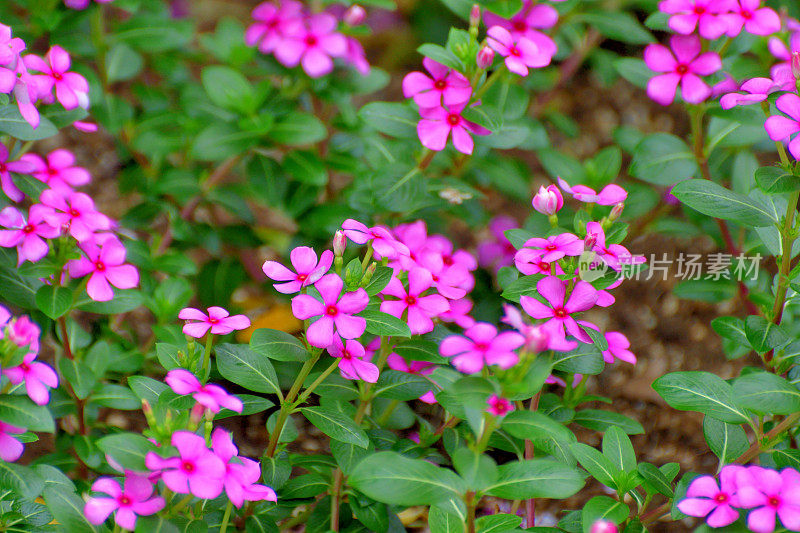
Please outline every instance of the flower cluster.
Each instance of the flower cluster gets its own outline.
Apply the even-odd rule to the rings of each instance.
[[[784,528],[793,531],[800,531],[800,473],[792,468],[784,468],[781,472],[759,466],[750,466],[728,465],[721,470],[718,484],[714,477],[706,475],[695,478],[689,486],[685,498],[677,504],[680,511],[690,516],[705,517],[707,524],[712,527],[723,527],[731,524],[740,518],[740,510],[749,510],[747,517],[747,525],[750,530],[757,533],[772,533],[776,526],[776,514]]]
[[[82,10],[88,8],[92,0],[64,0],[65,5],[69,8],[78,10]],[[113,2],[113,0],[96,0],[94,1],[100,4],[105,4]]]
[[[363,48],[358,40],[339,31],[337,18],[329,12],[309,13],[300,2],[293,0],[279,0],[277,5],[270,2],[265,2],[257,6],[251,13],[255,21],[247,30],[245,39],[248,46],[256,46],[263,54],[272,54],[283,65],[292,69],[300,64],[308,76],[316,78],[329,74],[334,69],[334,58],[339,58],[350,64],[363,75],[368,75],[370,68]],[[344,15],[344,25],[359,24],[363,21],[363,16],[358,17],[353,15],[353,11],[349,10]]]

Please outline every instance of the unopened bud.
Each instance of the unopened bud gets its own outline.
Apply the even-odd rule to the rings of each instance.
[[[472,9],[471,7],[469,21],[470,28],[477,28],[480,22],[481,14],[481,8],[479,4],[473,4]]]
[[[493,49],[487,46],[482,47],[477,54],[476,61],[477,66],[481,69],[485,69],[491,66],[494,60],[495,53]]]
[[[590,533],[618,533],[619,531],[618,527],[612,522],[605,520],[598,520],[591,525]]]
[[[335,257],[342,257],[346,248],[347,242],[347,238],[341,230],[337,230],[333,238],[333,249]]]
[[[370,282],[375,272],[377,267],[376,263],[373,262],[369,265],[362,278],[360,285],[364,287]]]
[[[609,215],[609,220],[613,222],[618,219],[621,215],[624,209],[624,203],[620,202],[613,207]]]
[[[793,52],[791,58],[791,67],[792,73],[796,80],[800,80],[800,52]]]
[[[364,8],[358,4],[354,4],[345,11],[343,18],[344,23],[350,26],[356,26],[362,24],[366,18],[366,12]]]
[[[597,242],[597,235],[593,233],[588,233],[584,240],[584,248],[587,250],[592,250],[595,246]]]
[[[148,423],[151,428],[155,428],[157,424],[153,412],[153,410],[148,400],[142,398],[142,410],[145,417]]]
[[[550,216],[556,214],[563,206],[563,197],[559,189],[554,185],[549,185],[548,187],[540,186],[539,190],[532,200],[532,205],[535,210],[545,215]]]
[[[190,414],[190,423],[192,427],[196,428],[202,420],[204,413],[206,409],[202,404],[196,403],[192,408]]]

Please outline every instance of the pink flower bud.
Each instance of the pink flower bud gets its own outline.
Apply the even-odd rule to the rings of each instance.
[[[618,533],[619,531],[617,526],[612,522],[605,520],[597,520],[592,526],[589,533]]]
[[[366,18],[366,12],[364,8],[358,4],[354,4],[344,12],[343,19],[344,23],[350,26],[356,26],[362,24]]]
[[[563,197],[558,188],[554,185],[549,185],[548,187],[540,186],[538,193],[532,198],[532,205],[535,210],[543,214],[548,216],[556,214],[563,206]]]
[[[494,50],[488,47],[489,46],[484,46],[478,53],[476,59],[477,66],[481,69],[485,69],[489,67],[493,62],[495,54]]]
[[[584,240],[584,248],[587,250],[592,250],[596,244],[597,242],[597,235],[593,233],[588,233]]]
[[[498,417],[500,417],[514,410],[514,405],[509,400],[500,397],[494,394],[488,398],[487,402],[488,406],[486,412]]]
[[[341,257],[346,249],[347,239],[343,232],[339,230],[337,230],[334,236],[333,241],[333,249],[335,257]]]
[[[196,427],[200,422],[203,418],[203,415],[206,409],[201,403],[196,403],[192,408],[190,414],[190,420],[192,424]]]
[[[481,9],[479,4],[473,4],[470,13],[469,23],[470,27],[477,27],[480,22],[481,14]]]
[[[796,80],[800,80],[800,52],[793,52],[791,58],[791,67],[792,73]]]
[[[610,213],[609,218],[610,221],[614,221],[618,219],[621,215],[624,209],[624,203],[620,202],[613,207]]]
[[[531,326],[525,330],[525,335],[526,339],[525,346],[527,349],[535,353],[541,352],[547,349],[550,341],[550,336],[541,326]]]

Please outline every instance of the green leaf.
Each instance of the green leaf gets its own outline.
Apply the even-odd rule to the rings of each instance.
[[[658,468],[651,464],[647,463],[641,463],[637,467],[638,472],[655,491],[669,498],[673,498],[673,491],[669,481],[663,473]]]
[[[117,43],[110,48],[106,55],[105,61],[106,71],[106,79],[109,84],[130,79],[135,77],[142,69],[144,62],[143,57],[129,46],[123,43]]]
[[[593,375],[601,373],[605,367],[605,364],[601,352],[592,344],[580,344],[577,348],[568,352],[556,352],[554,356],[553,367],[557,370],[570,373],[579,373],[587,375]]]
[[[604,435],[602,441],[602,445],[603,455],[610,459],[615,466],[624,472],[628,473],[634,471],[637,465],[635,452],[628,436],[623,430],[616,426],[611,426]]]
[[[369,439],[363,429],[358,426],[351,418],[339,412],[323,407],[308,407],[300,409],[304,416],[316,427],[331,438],[365,448],[369,447]]]
[[[40,494],[45,485],[45,481],[35,472],[31,468],[16,464],[0,461],[0,489],[11,490],[19,498],[28,500],[32,500]]]
[[[438,390],[429,380],[422,376],[393,370],[384,370],[380,375],[374,391],[374,395],[395,400],[406,401],[418,398],[431,390]]]
[[[480,533],[501,533],[516,529],[522,523],[522,518],[511,514],[505,514],[500,513],[496,514],[480,516],[476,521],[477,528]],[[531,531],[540,533],[536,527]]]
[[[717,376],[708,372],[696,371],[670,373],[657,379],[652,386],[657,393],[672,407],[679,410],[692,411],[698,411],[722,421],[737,424],[746,423],[750,418],[739,408],[734,400],[733,389],[730,385]]]
[[[243,402],[243,408],[241,413],[236,412],[225,408],[221,409],[215,416],[214,419],[218,420],[235,416],[246,416],[262,412],[274,406],[274,402],[270,401],[269,399],[254,395],[246,394],[235,394]]]
[[[249,343],[250,349],[260,355],[279,361],[290,361],[303,362],[308,359],[309,354],[305,348],[299,340],[293,336],[285,332],[271,329],[262,328],[256,330],[252,335]]]
[[[331,439],[329,444],[331,452],[337,463],[345,475],[349,475],[358,463],[370,454],[371,452],[359,446],[347,442],[343,442],[336,439]]]
[[[414,361],[420,361],[431,362],[439,364],[446,362],[447,360],[439,354],[439,349],[437,343],[423,338],[415,338],[396,345],[392,351],[404,358],[407,362]]]
[[[785,331],[779,325],[775,324],[763,317],[754,315],[749,315],[745,321],[745,335],[750,345],[757,353],[762,354],[788,343],[791,339]]]
[[[4,106],[0,107],[0,131],[18,139],[22,141],[34,141],[44,139],[56,135],[58,130],[46,116],[40,114],[40,123],[35,129],[23,118],[16,104],[9,104]]]
[[[567,464],[574,464],[575,462],[570,451],[570,446],[577,441],[574,434],[563,425],[540,412],[524,411],[515,410],[507,414],[502,421],[502,428],[510,434],[518,438],[531,440],[535,445]]]
[[[741,426],[726,423],[707,416],[703,418],[703,431],[705,439],[711,450],[720,460],[721,464],[727,464],[733,462],[745,452],[749,447],[749,443],[745,431]]]
[[[295,178],[299,182],[314,186],[325,186],[328,182],[328,173],[325,164],[317,154],[311,151],[296,150],[290,152],[284,157],[283,162],[284,169]]]
[[[86,399],[91,393],[97,382],[97,377],[91,368],[83,362],[75,359],[61,358],[58,364],[58,367],[61,375],[70,385],[76,396],[80,399]]]
[[[642,26],[634,16],[627,12],[607,10],[609,11],[590,12],[579,15],[578,18],[597,30],[605,36],[611,39],[631,44],[647,44],[655,41],[651,33]]]
[[[190,152],[193,157],[201,161],[220,161],[247,151],[257,143],[259,134],[249,131],[244,131],[230,124],[222,122],[215,122],[210,124],[197,134],[192,144]]]
[[[256,105],[255,93],[251,84],[240,72],[228,67],[217,65],[204,67],[201,73],[202,84],[211,101],[221,107],[246,114],[253,111]]]
[[[433,505],[428,512],[428,525],[431,533],[463,533],[464,529],[464,520],[457,515],[443,509],[437,505]]]
[[[724,338],[732,340],[746,347],[749,343],[746,335],[744,322],[736,317],[726,316],[715,318],[711,323],[712,329],[719,335]]]
[[[42,311],[45,315],[54,320],[62,316],[70,310],[73,300],[73,296],[72,292],[69,288],[50,285],[44,285],[37,290],[35,297],[37,308]]]
[[[327,134],[327,130],[324,124],[314,116],[310,114],[298,112],[294,112],[280,119],[272,128],[267,135],[274,142],[290,146],[295,146],[312,144],[320,141],[326,138]]]
[[[83,511],[85,502],[73,492],[65,491],[62,487],[52,486],[47,486],[43,492],[43,497],[49,510],[60,527],[62,531],[68,531],[71,533],[92,533],[97,531],[97,527],[88,522]]]
[[[497,466],[494,460],[487,455],[482,454],[478,454],[474,451],[466,447],[461,447],[455,451],[452,455],[453,464],[456,470],[465,482],[470,490],[480,491],[496,481],[497,477]]]
[[[114,289],[114,299],[106,302],[97,302],[93,301],[86,295],[82,295],[76,303],[76,307],[81,310],[93,313],[109,315],[114,314],[122,314],[133,310],[143,305],[144,298],[139,290],[135,289],[130,289],[124,290]]]
[[[466,489],[464,482],[453,472],[420,459],[410,459],[395,452],[385,451],[370,455],[358,464],[348,480],[350,485],[374,500],[394,505],[412,506],[417,505],[430,505],[434,503],[446,501],[452,498],[461,498]]]
[[[777,414],[788,415],[800,410],[800,391],[785,379],[772,373],[758,371],[744,375],[735,380],[733,386],[733,392],[738,404],[754,412],[762,414]]]
[[[0,420],[8,424],[25,428],[30,431],[51,433],[55,431],[55,426],[52,415],[46,406],[38,406],[25,396],[4,394],[0,396]]]
[[[654,73],[649,68],[642,59],[630,57],[623,57],[615,60],[613,63],[615,70],[625,79],[637,87],[644,89],[647,85],[649,79],[653,77]]]
[[[281,397],[280,385],[274,368],[267,358],[262,356],[246,346],[234,344],[222,344],[215,347],[217,368],[223,377],[251,391],[262,393],[274,393]]]
[[[485,490],[487,494],[511,500],[519,499],[542,498],[562,499],[570,497],[584,486],[584,477],[579,470],[552,459],[532,459],[507,463],[498,467],[498,480]]]
[[[194,32],[194,24],[189,20],[166,17],[153,13],[144,13],[128,19],[114,28],[114,38],[131,46],[140,51],[156,53],[186,47],[192,39]]]
[[[263,480],[266,485],[276,490],[280,489],[286,482],[290,478],[292,467],[286,457],[286,453],[284,452],[277,457],[273,457],[263,456],[261,462],[261,467]]]
[[[574,443],[570,449],[573,454],[584,469],[598,481],[603,484],[615,490],[618,488],[616,480],[621,476],[622,471],[613,464],[610,459],[594,448],[582,443]]]
[[[644,433],[644,429],[641,424],[637,421],[620,413],[610,411],[590,409],[578,411],[573,418],[572,422],[597,431],[605,431],[611,426],[616,426],[630,435]]]
[[[380,311],[368,309],[358,315],[366,320],[366,331],[375,335],[384,336],[390,336],[411,337],[411,331],[406,322],[391,315]]]
[[[141,409],[142,404],[138,397],[128,388],[120,385],[112,384],[101,384],[90,397],[91,403],[102,406],[122,410],[134,410]]]
[[[619,525],[626,520],[630,512],[629,508],[625,504],[605,495],[592,497],[584,506],[581,512],[583,533],[589,533],[594,523],[599,520],[607,520]]]
[[[699,179],[691,179],[678,183],[671,191],[679,200],[690,207],[708,216],[730,220],[746,225],[758,227],[769,226],[777,222],[770,210],[762,204],[748,197],[729,190],[711,181]]]
[[[683,140],[673,135],[664,133],[658,133],[647,136],[638,143],[633,152],[629,171],[632,175],[650,183],[661,185],[671,185],[696,175],[699,170],[694,155]]]
[[[764,192],[768,194],[777,194],[791,192],[800,189],[800,177],[794,175],[785,171],[783,168],[774,166],[770,167],[760,167],[755,172],[755,180],[759,188]]]
[[[0,268],[0,297],[7,302],[16,305],[25,309],[36,309],[35,296],[36,292],[39,287],[43,286],[42,282],[33,278],[23,278],[15,272],[4,268]]]
[[[426,43],[417,48],[418,53],[452,69],[458,71],[462,71],[464,67],[463,62],[450,51],[436,44]]]
[[[362,107],[358,113],[359,117],[367,124],[371,127],[380,132],[393,137],[404,138],[415,138],[417,135],[416,127],[419,120],[419,114],[407,104],[380,102],[372,102]]]
[[[103,437],[96,441],[97,447],[106,454],[110,456],[118,463],[126,469],[136,471],[146,471],[145,462],[145,458],[148,452],[156,452],[158,448],[142,435],[130,433],[120,433]]]

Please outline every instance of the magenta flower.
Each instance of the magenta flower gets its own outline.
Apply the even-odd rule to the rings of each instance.
[[[313,78],[320,77],[331,72],[334,66],[332,58],[345,56],[347,49],[347,43],[345,37],[336,31],[337,23],[336,18],[327,13],[320,13],[309,17],[302,23],[298,22],[288,25],[285,29],[284,37],[280,44],[272,51],[279,62],[288,67],[294,67],[300,64],[308,75]]]
[[[524,77],[528,75],[528,68],[540,68],[548,65],[551,61],[553,55],[528,38],[519,36],[515,38],[510,32],[501,26],[492,26],[487,33],[487,44],[499,54],[505,58],[505,66],[512,72]]]
[[[475,320],[469,314],[471,311],[473,306],[473,302],[467,298],[461,298],[463,299],[451,300],[449,302],[449,310],[440,314],[438,318],[445,322],[451,322],[463,328],[468,328],[475,324]]]
[[[721,14],[719,18],[728,26],[727,33],[728,37],[734,37],[740,34],[743,29],[751,34],[758,35],[770,35],[781,30],[781,21],[779,15],[772,9],[768,7],[761,7],[761,0],[739,0],[730,8],[733,12]]]
[[[554,27],[558,20],[558,13],[552,6],[545,4],[534,4],[529,0],[523,0],[523,8],[510,19],[505,19],[488,11],[484,11],[484,20],[486,27],[500,26],[506,29],[515,39],[525,38],[533,42],[548,55],[552,57],[557,51],[557,47],[552,38],[537,30]]]
[[[362,245],[371,241],[375,257],[378,259],[386,258],[393,259],[400,255],[408,255],[409,251],[408,247],[400,242],[393,236],[389,230],[381,226],[368,227],[364,224],[353,219],[346,219],[342,225],[342,229],[346,237],[355,243]]]
[[[379,307],[381,311],[400,318],[407,312],[406,319],[412,334],[423,334],[431,331],[435,328],[432,319],[449,309],[449,305],[446,299],[438,294],[422,295],[432,287],[433,283],[432,275],[427,269],[415,267],[408,274],[409,288],[405,289],[402,282],[396,277],[392,278],[381,294],[395,297],[399,300],[384,300]]]
[[[28,350],[35,353],[39,351],[39,340],[41,333],[40,327],[27,316],[22,316],[12,320],[5,324],[7,334],[9,339],[17,346],[21,348],[28,347]],[[0,329],[0,339],[5,333]]]
[[[78,10],[82,10],[87,8],[90,4],[90,0],[64,0],[64,4],[69,8]],[[112,2],[114,0],[95,0],[96,3],[104,4]]]
[[[167,487],[174,492],[184,494],[190,493],[199,498],[212,499],[220,495],[223,489],[226,468],[222,460],[206,447],[205,439],[193,433],[186,431],[178,431],[172,434],[171,443],[179,451],[179,457],[163,458],[152,451],[147,453],[145,460],[147,468],[151,470],[162,470],[162,478]]]
[[[104,523],[110,514],[116,511],[114,518],[116,523],[122,528],[133,531],[136,524],[137,516],[147,516],[155,514],[165,507],[165,499],[159,496],[153,496],[153,483],[146,477],[127,471],[124,482],[124,487],[120,487],[119,482],[113,478],[103,477],[96,480],[91,487],[91,491],[105,494],[110,497],[90,497],[84,508],[84,513],[91,524],[98,525]]]
[[[465,104],[450,106],[449,110],[442,107],[420,109],[420,114],[422,118],[417,125],[417,133],[422,145],[431,150],[440,151],[445,148],[448,138],[452,132],[453,144],[456,150],[465,154],[472,154],[474,146],[470,133],[477,135],[489,135],[491,132],[485,128],[464,118],[462,114]]]
[[[248,46],[257,46],[262,53],[270,53],[276,50],[283,41],[286,29],[297,23],[302,18],[302,4],[293,0],[282,0],[277,7],[271,2],[260,3],[253,11],[252,16],[255,22],[247,28],[245,35],[245,41]]]
[[[367,60],[364,48],[358,40],[352,37],[346,36],[346,40],[347,48],[343,58],[346,62],[351,64],[361,75],[366,76],[370,73],[371,68]]]
[[[658,6],[660,11],[672,15],[668,21],[669,28],[680,34],[687,35],[691,34],[697,29],[700,35],[707,39],[715,39],[723,35],[728,29],[728,25],[720,15],[735,10],[737,5],[735,0],[662,0]]]
[[[203,385],[197,377],[192,373],[183,369],[173,369],[168,372],[165,380],[175,393],[182,395],[191,395],[200,404],[213,413],[218,413],[223,407],[236,412],[241,413],[243,409],[243,404],[238,398],[226,392],[222,387],[212,384],[207,384]]]
[[[424,361],[411,361],[408,364],[404,358],[395,353],[391,353],[387,359],[387,364],[391,369],[402,372],[415,375],[425,376],[429,375],[433,372],[437,365],[433,363]],[[429,404],[436,404],[436,399],[433,390],[430,390],[418,398],[422,401]]]
[[[467,103],[470,99],[472,92],[472,88],[468,79],[458,72],[443,65],[425,56],[423,60],[423,65],[431,77],[421,72],[415,71],[408,74],[404,77],[402,84],[403,93],[406,98],[412,97],[420,108],[431,108],[445,105],[449,107]]]
[[[26,429],[11,425],[4,422],[0,421],[0,459],[7,462],[14,462],[20,458],[24,450],[24,445],[18,440],[11,435],[16,434],[26,433]]]
[[[772,79],[768,78],[752,78],[742,84],[740,89],[748,94],[743,94],[736,92],[728,93],[721,97],[720,102],[722,109],[730,109],[736,106],[743,105],[748,105],[765,101],[768,95],[780,89]]]
[[[335,335],[333,342],[327,349],[331,355],[340,359],[338,365],[341,374],[345,379],[356,380],[360,380],[371,383],[376,383],[379,376],[379,368],[368,360],[365,349],[361,343],[355,340],[346,340],[344,343],[339,335]]]
[[[425,242],[425,247],[426,251],[437,253],[441,256],[442,261],[445,266],[462,265],[467,271],[473,271],[477,269],[477,260],[471,253],[465,250],[456,250],[452,242],[442,235],[430,235]]]
[[[440,354],[446,357],[453,357],[452,363],[459,371],[469,374],[473,374],[482,370],[485,365],[497,365],[504,369],[514,366],[518,361],[518,356],[514,351],[525,343],[525,338],[517,332],[507,331],[498,334],[497,330],[493,325],[486,323],[477,323],[463,332],[466,337],[459,335],[447,336],[440,345]]]
[[[44,74],[33,76],[38,86],[39,94],[49,94],[55,88],[56,99],[60,102],[65,109],[70,110],[79,107],[87,109],[89,105],[88,93],[89,89],[88,83],[82,75],[69,71],[71,61],[68,53],[61,46],[53,45],[43,59],[35,55],[28,55],[24,57],[25,66],[30,69]]]
[[[549,305],[545,305],[535,298],[530,296],[521,296],[520,302],[524,310],[532,317],[538,319],[549,319],[543,326],[549,334],[554,335],[558,338],[565,336],[565,330],[582,342],[588,343],[592,341],[576,322],[572,315],[592,308],[597,300],[597,291],[588,282],[582,281],[575,284],[568,299],[566,299],[567,282],[554,276],[549,276],[537,281],[537,292],[546,300]]]
[[[17,161],[9,161],[9,152],[6,146],[0,143],[0,187],[7,197],[15,202],[20,202],[24,197],[24,193],[18,189],[14,183],[10,174],[11,172],[23,174],[31,174],[34,169],[32,165],[23,158]]]
[[[40,203],[52,209],[44,215],[48,223],[55,227],[67,227],[70,234],[79,242],[89,239],[94,232],[111,229],[112,225],[110,219],[95,209],[95,205],[92,199],[87,194],[78,192],[71,192],[67,189],[47,189],[40,195]]]
[[[605,332],[605,336],[609,349],[603,352],[603,357],[606,363],[613,363],[615,359],[621,360],[635,365],[637,361],[636,356],[629,350],[630,346],[630,342],[622,333],[613,331]]]
[[[183,333],[187,335],[198,339],[203,337],[210,330],[213,335],[225,335],[237,330],[244,330],[251,326],[250,320],[244,315],[237,315],[229,316],[229,312],[223,308],[214,306],[207,309],[207,314],[195,308],[185,308],[180,311],[178,318],[184,320],[192,320],[197,322],[186,323],[183,328]]]
[[[517,251],[505,235],[505,231],[519,227],[517,223],[512,217],[506,216],[497,216],[492,219],[488,226],[491,237],[477,245],[478,264],[484,268],[488,268],[492,267],[497,270],[504,266],[509,266],[513,264],[515,255]]]
[[[558,188],[554,185],[550,185],[546,187],[540,186],[538,193],[532,198],[532,205],[535,210],[545,215],[550,216],[556,214],[563,206],[563,197]]]
[[[596,203],[599,205],[614,205],[625,201],[627,197],[627,192],[621,187],[615,184],[610,184],[606,186],[598,193],[593,189],[584,185],[580,185],[570,186],[566,181],[559,177],[557,181],[562,190],[572,195],[574,199],[588,203]]]
[[[488,407],[485,411],[497,417],[501,417],[514,410],[514,406],[508,399],[502,398],[495,394],[492,394],[487,400]]]
[[[533,261],[542,261],[550,263],[554,262],[566,256],[580,256],[584,250],[584,245],[583,240],[571,233],[563,233],[556,236],[552,236],[545,238],[532,238],[524,243],[524,247],[519,250],[515,257],[515,262],[519,261],[527,263]],[[519,260],[516,258],[523,257]]]
[[[47,255],[49,247],[44,239],[52,239],[60,236],[60,229],[49,224],[46,220],[47,208],[40,204],[31,206],[27,221],[20,211],[13,207],[9,206],[0,211],[0,226],[8,229],[0,230],[0,247],[17,247],[19,265],[26,261],[35,263]]]
[[[760,466],[750,466],[736,470],[736,483],[737,487],[736,496],[738,502],[734,506],[753,510],[749,512],[747,519],[747,525],[750,530],[756,533],[772,533],[775,528],[776,515],[787,529],[794,531],[800,531],[800,473],[791,468],[784,468],[780,473]]]
[[[610,521],[606,520],[596,520],[592,525],[589,533],[619,533],[619,529],[616,524]]]
[[[765,123],[765,128],[770,138],[774,141],[782,141],[792,138],[788,144],[789,150],[795,159],[800,159],[800,136],[795,135],[800,131],[800,96],[793,94],[784,94],[777,99],[776,103],[776,107],[791,118],[778,115],[768,117]]]
[[[687,498],[677,504],[678,509],[686,515],[698,517],[705,517],[709,527],[723,527],[734,522],[739,518],[739,513],[732,507],[739,507],[737,495],[737,472],[745,470],[742,466],[729,465],[723,468],[720,474],[720,482],[719,486],[712,476],[701,476],[691,481],[686,494]]]
[[[557,349],[549,346],[550,342],[550,336],[541,326],[529,324],[525,321],[517,308],[508,304],[503,304],[504,315],[500,320],[514,328],[523,335],[525,339],[524,348],[529,351],[536,353],[542,352],[547,349]]]
[[[307,294],[296,295],[292,300],[292,309],[294,316],[301,320],[306,320],[316,317],[320,317],[309,326],[306,334],[308,342],[313,346],[321,348],[326,348],[334,343],[334,333],[338,333],[343,339],[356,339],[362,335],[366,327],[365,319],[354,315],[364,310],[369,302],[369,297],[364,289],[360,287],[357,291],[341,294],[344,286],[342,279],[337,274],[327,274],[317,281],[315,287],[320,294],[322,302]]]
[[[34,128],[38,127],[40,120],[39,114],[34,104],[39,95],[39,86],[35,78],[28,73],[20,54],[25,50],[26,46],[22,39],[12,37],[12,32],[10,27],[0,24],[0,93],[9,94],[13,93],[18,107],[24,119]]]
[[[44,363],[35,361],[37,354],[32,352],[25,355],[23,361],[19,366],[5,369],[3,370],[3,374],[8,377],[10,382],[13,384],[25,383],[26,391],[31,400],[38,405],[46,405],[49,401],[49,393],[47,387],[54,388],[58,386],[58,379],[57,375],[51,367]]]
[[[41,181],[47,184],[54,189],[68,189],[85,185],[91,181],[91,176],[85,168],[75,166],[75,157],[70,151],[63,149],[58,149],[51,152],[46,156],[46,160],[37,154],[27,153],[19,159],[32,166],[31,170],[25,171]]]
[[[597,255],[602,260],[615,271],[619,271],[623,265],[632,265],[641,264],[646,261],[645,257],[633,255],[624,246],[617,244],[606,244],[605,234],[601,224],[593,221],[586,224],[587,239],[595,243],[590,247]]]
[[[266,261],[262,268],[265,274],[273,280],[287,282],[273,285],[277,291],[284,294],[290,294],[298,292],[304,287],[314,284],[318,280],[329,270],[333,262],[334,254],[329,250],[323,251],[318,263],[315,251],[311,247],[301,246],[293,249],[290,254],[290,261],[296,272],[293,272],[276,261]]]
[[[720,57],[716,52],[701,53],[702,48],[700,38],[695,35],[673,35],[670,40],[671,51],[665,46],[658,44],[651,44],[646,47],[644,54],[645,63],[652,71],[664,73],[650,79],[647,86],[647,93],[653,100],[662,105],[670,105],[673,101],[679,84],[680,84],[683,98],[688,103],[697,104],[707,99],[711,94],[711,88],[699,77],[709,75],[721,69],[722,65]]]
[[[137,269],[133,266],[125,263],[126,250],[122,243],[114,237],[85,241],[81,246],[85,256],[77,260],[70,261],[67,265],[70,276],[74,278],[91,274],[87,286],[87,293],[93,301],[109,301],[115,296],[111,286],[121,289],[130,289],[138,285],[139,277]]]
[[[216,455],[225,465],[225,471],[223,483],[225,492],[229,499],[237,508],[241,508],[245,501],[278,501],[275,491],[269,487],[257,483],[261,476],[261,469],[258,463],[248,458],[238,456],[238,449],[233,442],[231,433],[221,428],[216,428],[211,436],[213,450]]]

